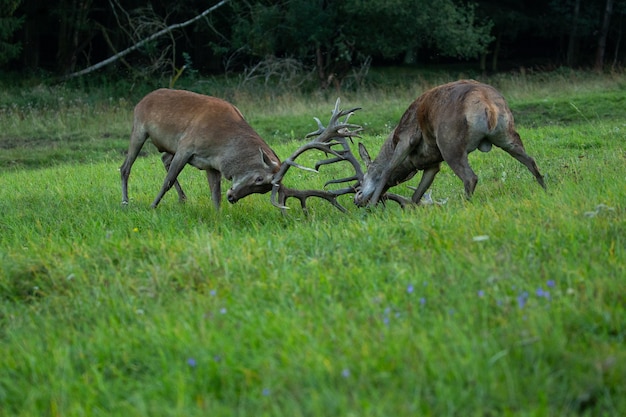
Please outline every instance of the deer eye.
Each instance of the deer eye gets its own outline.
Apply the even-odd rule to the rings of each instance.
[[[258,176],[255,180],[256,183],[259,184],[257,183],[262,183],[264,181],[264,177],[262,176]]]

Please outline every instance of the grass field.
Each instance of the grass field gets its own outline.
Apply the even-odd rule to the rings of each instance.
[[[155,149],[147,144],[130,177],[130,205],[122,208],[119,171],[127,145],[133,105],[145,91],[129,90],[126,96],[98,90],[39,86],[24,90],[4,88],[0,96],[0,318],[0,416],[617,416],[626,414],[626,118],[626,75],[566,72],[549,75],[503,75],[486,78],[509,98],[523,141],[546,178],[548,192],[544,192],[525,168],[500,150],[470,156],[479,181],[473,201],[464,201],[461,182],[446,165],[433,184],[432,199],[444,203],[402,210],[395,204],[364,211],[345,198],[346,215],[322,201],[312,201],[306,217],[294,201],[285,215],[270,204],[268,195],[255,195],[214,211],[204,174],[188,166],[179,178],[189,198],[183,206],[170,191],[155,211],[149,208],[163,181],[164,171]],[[315,127],[312,117],[327,118],[336,97],[333,93],[277,96],[235,91],[220,92],[235,102],[282,159],[289,155]],[[407,106],[426,86],[460,77],[443,73],[433,80],[416,76],[393,87],[374,87],[341,95],[345,107],[364,107],[352,120],[367,127],[362,140],[374,155]],[[322,169],[318,175],[292,170],[287,175],[290,186],[318,188],[334,173]],[[407,196],[412,192],[404,184],[393,191]],[[205,92],[205,84],[187,86]]]

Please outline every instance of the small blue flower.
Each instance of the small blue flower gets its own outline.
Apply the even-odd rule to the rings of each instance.
[[[555,280],[548,280],[547,282],[547,286],[551,288],[555,287],[556,283],[555,284]]]
[[[519,309],[524,308],[528,299],[528,293],[526,292],[524,292],[518,296],[517,298]]]
[[[484,290],[479,290],[477,293],[478,297],[484,297]]]
[[[269,388],[264,388],[262,391],[262,395],[265,396],[269,396],[271,392]]]
[[[347,378],[350,376],[350,370],[348,368],[344,368],[341,373],[342,377]]]
[[[217,291],[214,289],[212,290],[211,290],[209,294],[212,296],[216,296]]]
[[[410,283],[407,287],[407,293],[413,293],[414,289],[414,286],[411,284]]]
[[[195,368],[197,364],[196,360],[193,358],[188,358],[187,361],[188,366]]]
[[[227,309],[225,308],[221,308],[220,310],[220,314],[224,315],[225,314],[227,313]]]
[[[421,305],[425,305],[426,301],[425,297],[421,297],[419,300],[419,301]]]
[[[539,297],[545,298],[549,300],[550,298],[550,292],[545,290],[542,288],[538,288],[536,292],[536,295]]]

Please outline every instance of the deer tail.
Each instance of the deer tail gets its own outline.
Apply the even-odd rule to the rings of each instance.
[[[495,104],[489,100],[486,100],[485,103],[486,104],[485,109],[485,114],[487,122],[487,127],[490,132],[494,130],[497,124],[498,120],[498,116],[499,114],[497,106],[493,105]]]

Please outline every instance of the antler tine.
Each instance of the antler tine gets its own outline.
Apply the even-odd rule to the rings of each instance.
[[[280,196],[281,184],[277,183],[275,184],[273,184],[273,185],[270,197],[271,204],[278,208],[279,208],[284,211],[285,210],[289,209],[290,208],[285,205],[285,202],[286,198],[283,199],[281,194]],[[278,194],[281,201],[276,201],[276,198]]]
[[[332,191],[322,190],[298,190],[289,188],[283,185],[282,181],[287,171],[292,166],[310,171],[317,172],[320,166],[343,161],[348,161],[354,168],[356,174],[347,178],[337,179],[326,182],[325,187],[330,184],[342,183],[354,180],[361,181],[363,177],[363,173],[360,164],[352,152],[347,140],[358,136],[363,129],[360,125],[348,123],[349,118],[361,107],[357,107],[347,110],[339,110],[340,100],[338,97],[326,128],[318,117],[314,117],[318,127],[316,131],[309,133],[306,137],[316,136],[314,139],[299,148],[282,163],[281,167],[272,180],[273,185],[270,199],[272,204],[284,211],[289,208],[285,205],[287,199],[291,197],[299,199],[303,210],[306,212],[306,200],[310,197],[318,197],[326,200],[342,212],[348,211],[336,200],[338,196],[350,193],[355,193],[358,182],[354,186]],[[317,149],[327,154],[331,154],[335,157],[329,159],[318,161],[313,169],[305,167],[295,162],[295,159],[305,152],[312,149]],[[346,117],[343,121],[339,121],[342,117]],[[332,149],[337,146],[341,148]]]
[[[337,98],[334,109],[333,110],[327,128],[323,125],[319,118],[314,117],[319,129],[306,135],[305,137],[318,136],[314,141],[319,142],[328,142],[333,139],[339,137],[359,137],[358,133],[364,129],[359,125],[347,123],[351,115],[356,111],[362,108],[356,107],[349,110],[339,110],[340,98]],[[346,116],[343,122],[339,124],[339,119],[344,116]]]
[[[381,198],[382,201],[388,200],[393,201],[399,204],[402,209],[406,208],[407,206],[411,206],[416,205],[411,200],[397,194],[389,193],[385,193]]]
[[[285,205],[287,198],[292,197],[297,198],[300,202],[302,208],[305,213],[308,213],[306,205],[306,200],[310,197],[316,197],[324,199],[342,212],[347,212],[347,209],[340,204],[337,200],[337,196],[345,194],[348,192],[337,193],[329,191],[319,190],[299,190],[287,187],[281,184],[278,184],[272,188],[271,200],[272,204],[284,211],[289,209],[289,207]],[[276,201],[276,196],[278,196],[278,201]]]

